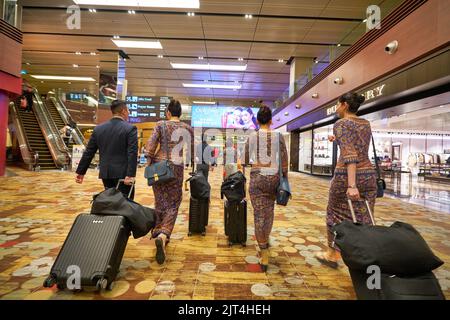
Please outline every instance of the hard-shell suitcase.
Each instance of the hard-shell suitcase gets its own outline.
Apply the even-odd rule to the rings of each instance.
[[[200,233],[204,236],[206,233],[206,226],[208,222],[209,209],[209,205],[210,199],[196,199],[191,196],[189,207],[189,228],[188,236],[190,236],[194,233]]]
[[[350,270],[350,274],[355,291],[358,300],[446,300],[438,281],[433,273],[431,272],[416,276],[403,277],[381,273],[380,276],[379,288],[369,289],[368,282],[373,283],[373,275],[364,273],[360,271]]]
[[[245,199],[239,202],[225,200],[224,211],[224,217],[225,233],[228,237],[228,242],[230,246],[234,244],[240,244],[245,247],[247,239],[247,202]]]
[[[366,273],[362,271],[349,269],[350,274],[355,292],[358,300],[446,300],[438,281],[432,272],[428,272],[423,274],[412,276],[399,276],[382,273],[379,274],[378,283],[379,287],[369,288],[369,284],[374,285],[376,274],[370,273]],[[369,205],[366,199],[365,204],[373,226],[375,221]],[[352,202],[348,200],[349,206],[352,216],[353,222],[357,223],[353,207]]]
[[[49,276],[44,283],[44,287],[52,287],[55,283],[58,288],[62,290],[67,288],[73,290],[79,290],[85,287],[94,287],[98,290],[106,289],[110,290],[118,272],[130,233],[130,229],[125,217],[119,216],[101,216],[89,214],[80,214],[76,219],[53,265]]]

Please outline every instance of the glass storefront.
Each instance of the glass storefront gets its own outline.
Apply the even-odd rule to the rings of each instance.
[[[298,171],[311,174],[331,176],[332,175],[333,161],[333,143],[328,141],[328,136],[333,134],[333,124],[312,130],[300,132],[299,139],[299,164]]]

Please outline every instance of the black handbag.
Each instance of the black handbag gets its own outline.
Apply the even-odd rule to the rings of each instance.
[[[277,188],[276,198],[276,202],[278,205],[287,206],[288,202],[291,197],[291,191],[289,183],[288,178],[283,176],[282,166],[281,145],[281,134],[279,134],[278,151],[278,158],[279,174],[280,180],[279,184]]]
[[[380,198],[384,196],[384,190],[386,189],[386,185],[385,180],[381,178],[381,172],[380,168],[378,164],[378,159],[377,157],[375,144],[374,139],[372,134],[372,138],[373,150],[375,159],[375,163],[377,174],[377,182],[376,180],[377,186],[377,198]]]
[[[155,210],[141,205],[140,204],[129,199],[134,187],[134,183],[132,186],[128,197],[127,199],[118,189],[119,185],[125,180],[120,179],[116,188],[109,188],[100,193],[93,196],[91,211],[91,214],[99,215],[122,216],[126,218],[130,226],[135,239],[145,236],[155,227],[156,219]]]
[[[174,180],[175,178],[172,162],[169,159],[169,152],[168,139],[166,133],[166,122],[164,122],[162,128],[162,135],[165,143],[167,147],[167,159],[154,163],[150,165],[145,168],[144,176],[147,180],[149,186],[157,185],[160,184],[167,183]]]

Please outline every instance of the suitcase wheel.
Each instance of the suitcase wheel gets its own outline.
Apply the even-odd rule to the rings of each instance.
[[[107,279],[101,278],[97,281],[96,286],[97,291],[101,291],[102,289],[106,289],[107,287],[107,281],[108,283]]]
[[[109,282],[111,283],[108,283],[106,290],[111,291],[113,290],[114,286],[114,282]]]
[[[48,277],[44,280],[43,287],[48,288],[52,287],[56,284],[56,280],[51,276]]]

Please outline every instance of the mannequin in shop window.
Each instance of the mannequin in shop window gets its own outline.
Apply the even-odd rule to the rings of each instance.
[[[357,201],[363,198],[367,200],[373,213],[377,193],[376,172],[369,158],[369,149],[372,134],[369,121],[359,118],[356,114],[360,106],[365,100],[364,96],[353,93],[347,93],[339,98],[337,112],[340,119],[334,124],[333,135],[329,137],[329,141],[336,141],[340,149],[340,154],[330,188],[326,222],[328,234],[328,251],[317,253],[316,258],[323,264],[333,268],[337,268],[340,255],[334,244],[334,236],[333,227],[345,220],[353,221],[347,199],[352,200],[355,213],[358,222],[365,224],[371,223],[364,201]]]

